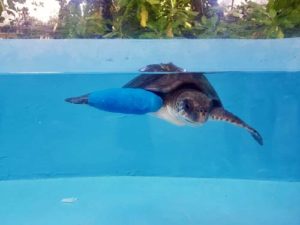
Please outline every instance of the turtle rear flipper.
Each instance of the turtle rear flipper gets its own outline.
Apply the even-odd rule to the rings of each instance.
[[[263,139],[259,133],[253,128],[251,127],[239,118],[233,114],[229,112],[223,108],[222,107],[218,107],[218,108],[213,109],[210,114],[210,118],[214,119],[212,120],[217,120],[229,122],[229,123],[234,124],[247,130],[256,141],[261,145],[263,145]]]

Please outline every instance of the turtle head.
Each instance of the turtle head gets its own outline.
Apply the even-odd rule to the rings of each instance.
[[[210,99],[205,95],[199,91],[187,90],[178,95],[178,96],[175,100],[175,106],[174,106],[178,119],[182,120],[185,122],[195,124],[200,124],[204,123],[208,120],[209,114],[212,108],[212,104],[211,99]]]

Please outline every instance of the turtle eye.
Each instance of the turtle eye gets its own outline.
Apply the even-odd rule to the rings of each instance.
[[[183,109],[187,111],[192,109],[192,106],[190,101],[186,99],[184,100],[183,101]]]

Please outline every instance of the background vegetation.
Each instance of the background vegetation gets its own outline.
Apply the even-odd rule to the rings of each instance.
[[[0,26],[6,33],[13,32],[17,33],[19,37],[27,38],[39,36],[44,32],[51,38],[273,38],[296,37],[300,37],[300,0],[269,0],[267,4],[263,5],[248,0],[243,4],[234,7],[234,0],[232,0],[232,5],[227,7],[221,7],[216,0],[69,0],[58,0],[60,8],[58,17],[51,20],[46,24],[42,24],[38,21],[26,13],[26,8],[18,11],[15,6],[15,2],[23,2],[26,0],[8,0],[9,8],[12,13],[18,13],[18,19],[12,20],[8,26]],[[2,11],[6,10],[2,0],[0,0],[0,16]],[[38,24],[42,27],[42,32],[35,28]],[[0,22],[4,19],[0,17]]]

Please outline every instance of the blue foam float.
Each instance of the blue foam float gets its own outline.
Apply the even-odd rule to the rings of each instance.
[[[66,101],[71,103],[78,104],[87,104],[98,109],[110,112],[129,114],[144,114],[158,111],[162,107],[163,103],[162,99],[157,95],[151,92],[147,91],[143,89],[129,88],[116,88],[110,89],[96,91],[83,96],[78,97],[74,97],[66,99]]]

